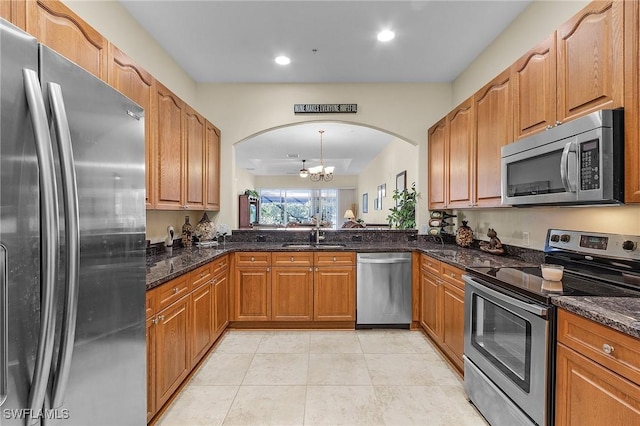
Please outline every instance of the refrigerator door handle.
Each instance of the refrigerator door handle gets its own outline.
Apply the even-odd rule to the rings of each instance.
[[[32,70],[24,68],[23,73],[26,97],[34,132],[39,173],[40,197],[41,257],[41,296],[40,329],[32,382],[28,402],[30,413],[37,413],[43,406],[52,362],[54,347],[56,309],[55,296],[55,282],[57,275],[59,240],[59,232],[57,188],[52,146],[44,100],[37,73]],[[39,421],[31,418],[27,420],[29,424]]]
[[[61,85],[49,82],[48,87],[50,103],[58,144],[61,170],[65,226],[66,255],[65,268],[66,283],[62,333],[55,378],[53,383],[52,398],[52,408],[59,408],[63,403],[68,381],[75,339],[79,283],[80,243],[79,207],[75,166],[68,120]]]
[[[5,246],[0,243],[0,304],[2,308],[2,312],[0,315],[0,343],[2,347],[0,350],[0,361],[2,378],[0,378],[0,406],[4,403],[7,398],[8,388],[8,278],[7,251]]]

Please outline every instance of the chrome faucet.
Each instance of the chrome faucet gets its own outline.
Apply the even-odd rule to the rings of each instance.
[[[324,232],[320,232],[320,221],[316,218],[314,218],[315,224],[314,230],[312,232],[312,238],[316,239],[315,240],[315,243],[317,244],[321,243],[319,242],[325,239],[325,237]]]

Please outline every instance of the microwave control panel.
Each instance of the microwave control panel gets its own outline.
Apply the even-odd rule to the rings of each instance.
[[[580,167],[581,173],[580,172],[581,190],[589,190],[600,189],[600,160],[598,140],[593,140],[580,144]]]

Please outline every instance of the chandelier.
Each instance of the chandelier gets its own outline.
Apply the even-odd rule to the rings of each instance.
[[[333,179],[333,172],[335,167],[331,166],[325,167],[323,161],[323,136],[324,130],[319,130],[320,136],[320,164],[321,165],[309,168],[309,177],[311,181],[317,182],[322,180],[328,182]],[[302,178],[304,167],[304,160],[303,163],[303,170],[300,171],[300,175]]]

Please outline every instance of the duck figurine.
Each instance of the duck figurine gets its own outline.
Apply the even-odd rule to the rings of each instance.
[[[501,242],[497,236],[497,232],[493,229],[489,227],[487,235],[490,239],[488,242],[484,241],[480,241],[480,249],[486,252],[497,255],[501,255],[505,252]]]

